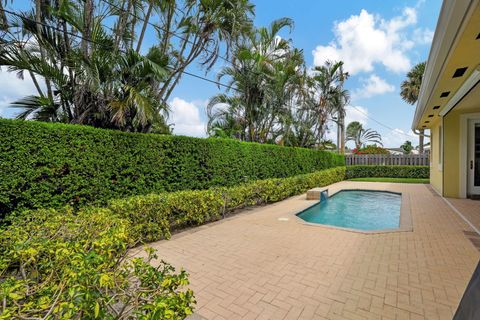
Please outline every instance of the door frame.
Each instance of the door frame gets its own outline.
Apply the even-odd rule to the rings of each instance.
[[[460,168],[459,173],[459,198],[467,198],[468,182],[468,140],[469,120],[480,120],[480,112],[475,113],[467,113],[460,115],[460,138],[459,142],[460,150],[460,159],[459,164]]]
[[[475,131],[477,125],[480,125],[480,119],[474,119],[469,121],[468,125],[469,135],[469,139],[468,143],[470,148],[468,151],[468,160],[467,165],[468,175],[467,182],[468,180],[467,191],[467,196],[471,191],[470,195],[479,196],[480,194],[480,186],[476,186],[472,180],[475,178],[475,173],[469,168],[471,161],[475,162],[475,152],[476,148]],[[474,168],[476,169],[476,164],[474,164]]]

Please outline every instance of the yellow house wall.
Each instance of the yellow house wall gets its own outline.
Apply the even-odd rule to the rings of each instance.
[[[430,183],[439,193],[443,194],[443,182],[442,184],[443,176],[442,171],[439,165],[440,161],[439,160],[439,156],[440,130],[441,121],[437,119],[437,122],[432,124],[430,134],[431,135],[430,139],[431,143],[430,152]]]
[[[460,197],[460,175],[466,172],[461,173],[461,162],[462,157],[461,153],[465,152],[467,143],[467,136],[462,137],[462,129],[466,132],[467,121],[462,120],[462,115],[468,114],[470,117],[479,118],[480,108],[480,86],[474,92],[470,94],[456,107],[452,110],[443,118],[444,126],[444,160],[443,171],[444,177],[443,182],[444,186],[443,191],[443,196],[456,198]],[[466,185],[467,180],[465,176],[463,180]],[[465,163],[467,160],[466,154],[464,155]],[[465,140],[461,141],[462,138]]]
[[[444,164],[443,166],[444,182],[443,196],[447,197],[459,198],[460,151],[460,115],[463,112],[454,109],[444,117]]]

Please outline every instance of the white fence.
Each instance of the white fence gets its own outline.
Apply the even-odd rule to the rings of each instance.
[[[429,154],[411,155],[389,155],[380,154],[376,155],[375,154],[363,155],[355,155],[346,155],[345,158],[346,165],[404,165],[429,166]]]

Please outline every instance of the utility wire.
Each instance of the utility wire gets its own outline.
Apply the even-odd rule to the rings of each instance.
[[[53,29],[60,32],[63,32],[69,35],[100,46],[107,47],[105,44],[99,43],[94,41],[90,39],[85,38],[81,35],[67,30],[59,29],[58,27],[52,26],[43,22],[38,22],[34,20],[6,9],[2,8],[0,10],[4,12],[43,26]],[[218,81],[212,80],[207,78],[184,70],[183,73],[189,76],[215,84],[220,87],[223,87],[227,89],[231,89],[239,92],[242,91],[235,87],[227,85]],[[386,125],[379,121],[373,118],[363,111],[355,106],[351,106],[358,111],[363,114],[368,118],[380,125],[388,129],[393,132],[399,133],[405,136],[410,137],[415,137],[405,133]],[[191,40],[181,36],[174,32],[165,29],[152,23],[149,22],[147,23],[155,28],[158,28],[174,36],[187,42],[187,43],[194,44]],[[145,20],[106,0],[100,0],[122,11],[127,13],[137,19],[141,21],[145,22]],[[226,62],[230,63],[230,61],[224,57],[220,55],[217,56]],[[212,54],[216,54],[215,53],[205,48],[204,50]],[[123,53],[127,53],[121,49]],[[171,68],[167,66],[167,68]]]
[[[196,43],[187,38],[175,32],[168,30],[161,26],[153,24],[149,21],[147,22],[144,18],[140,17],[133,13],[109,1],[105,0],[100,0],[100,1],[109,5],[131,16],[137,20],[144,22],[156,29],[160,29],[166,33],[172,35],[177,38],[182,40],[192,45]],[[238,92],[241,91],[237,88],[226,85],[217,81],[206,78],[184,71],[183,73],[193,77],[198,78],[228,89],[232,89]],[[231,63],[227,58],[204,47],[203,50],[211,54],[215,55],[222,60],[228,63]]]
[[[196,43],[187,38],[175,32],[171,31],[168,30],[161,26],[157,25],[154,24],[149,21],[146,23],[156,29],[159,29],[168,34],[172,35],[177,38],[187,42],[188,43],[193,45]],[[127,10],[109,1],[105,0],[99,0],[102,2],[112,6],[113,7],[125,13],[126,13],[136,19],[143,22],[146,22],[146,20]],[[203,50],[211,54],[215,55],[222,60],[223,60],[228,63],[230,63],[230,61],[225,57],[216,53],[211,50],[207,48],[203,48]]]
[[[66,30],[66,31],[57,27],[47,24],[43,22],[38,22],[34,20],[24,16],[12,11],[5,9],[0,9],[0,11],[10,14],[29,21],[33,23],[39,24],[48,28],[50,28],[59,32],[64,32],[69,35],[96,45],[98,45],[108,49],[112,49],[111,47],[101,43],[91,40],[93,39],[88,39],[79,34]],[[240,92],[238,88],[204,77],[184,70],[183,73],[189,76],[209,82],[215,84],[220,87],[222,87]],[[126,53],[126,51],[119,49],[121,52]],[[172,70],[171,67],[166,66],[166,68]]]
[[[415,138],[415,136],[405,133],[389,126],[384,124],[381,122],[373,118],[359,108],[355,106],[351,106],[359,112],[361,113],[371,120],[384,127],[388,129],[393,132],[399,133],[403,135],[411,138]]]

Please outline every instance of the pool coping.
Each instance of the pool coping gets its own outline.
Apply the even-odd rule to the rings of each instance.
[[[385,192],[397,194],[401,195],[401,202],[399,222],[399,228],[393,228],[374,230],[363,230],[351,228],[340,227],[331,225],[308,222],[297,216],[304,211],[318,204],[320,202],[315,200],[315,203],[305,208],[298,212],[292,213],[296,221],[307,226],[317,227],[338,230],[363,234],[377,234],[403,232],[413,232],[413,223],[411,213],[411,202],[410,195],[405,193],[389,190],[387,188],[381,189],[359,188],[353,188],[331,185],[324,189],[329,189],[329,197],[333,196],[341,191],[362,191]],[[304,200],[308,202],[313,200]]]

